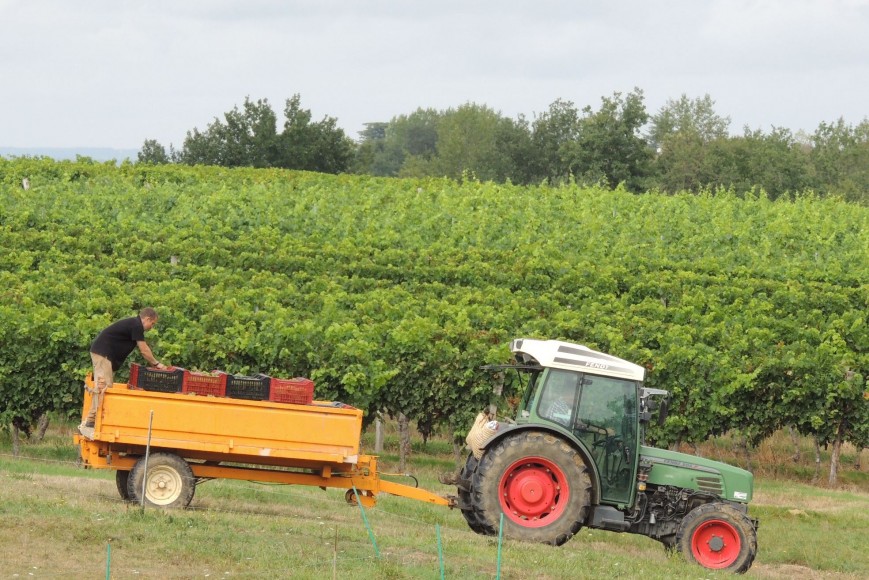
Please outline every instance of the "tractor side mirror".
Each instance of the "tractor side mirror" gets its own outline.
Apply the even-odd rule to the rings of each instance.
[[[669,406],[669,399],[670,398],[666,397],[662,399],[658,416],[658,425],[663,426],[668,414]]]

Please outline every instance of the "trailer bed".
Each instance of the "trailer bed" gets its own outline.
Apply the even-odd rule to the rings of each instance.
[[[183,490],[206,480],[220,478],[346,489],[348,501],[373,507],[377,494],[382,492],[454,508],[456,500],[453,496],[443,497],[425,490],[381,479],[377,467],[377,457],[360,454],[362,410],[321,400],[308,405],[139,390],[116,382],[104,392],[97,414],[93,436],[74,435],[86,468],[118,470],[118,488],[125,499],[141,500],[138,484],[128,486],[126,482],[140,476],[147,481],[145,497],[153,505],[169,507],[188,503],[194,494]],[[148,474],[149,454],[160,454],[161,461],[169,463]],[[90,407],[92,396],[86,388],[83,404],[85,413]],[[92,379],[87,377],[86,386],[93,389]]]
[[[102,411],[97,418],[93,440],[124,446],[145,446],[150,438],[151,447],[173,449],[188,457],[204,457],[219,453],[224,460],[291,466],[306,461],[336,464],[355,464],[358,460],[363,411],[353,408],[339,408],[325,404],[300,405],[263,401],[137,390],[116,383],[104,393]]]

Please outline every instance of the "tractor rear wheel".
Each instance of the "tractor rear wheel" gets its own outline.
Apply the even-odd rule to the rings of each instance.
[[[486,528],[480,521],[473,504],[471,491],[458,486],[458,494],[462,507],[461,511],[469,526],[473,531],[479,534],[486,534]],[[471,453],[468,457],[466,463],[460,473],[459,478],[464,481],[469,482],[471,481],[478,464],[477,458]]]
[[[564,441],[550,434],[532,431],[524,431],[505,438],[486,450],[474,474],[471,496],[474,513],[483,532],[494,535],[498,533],[502,513],[504,536],[513,539],[561,545],[577,533],[585,521],[591,498],[591,484],[586,465],[578,452]]]
[[[716,502],[701,505],[687,514],[681,523],[676,536],[676,547],[689,561],[710,569],[721,569],[736,573],[743,573],[749,569],[757,553],[757,538],[754,526],[746,514],[726,503]]]
[[[187,507],[194,497],[196,480],[190,466],[182,457],[169,453],[152,453],[149,458],[146,470],[145,457],[140,458],[129,473],[127,488],[130,499],[137,502],[141,502],[142,492],[144,486],[146,503],[156,507],[172,508]]]

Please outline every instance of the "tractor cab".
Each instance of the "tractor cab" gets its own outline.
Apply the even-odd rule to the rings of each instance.
[[[641,437],[638,421],[649,412],[639,404],[645,369],[630,362],[571,343],[548,340],[516,339],[511,344],[511,349],[519,364],[527,368],[531,373],[518,414],[517,423],[549,424],[567,434],[581,446],[584,454],[595,466],[599,483],[599,498],[602,503],[624,506],[632,503],[633,482],[636,478]]]

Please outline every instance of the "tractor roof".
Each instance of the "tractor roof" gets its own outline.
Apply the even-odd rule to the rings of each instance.
[[[611,376],[640,381],[644,380],[645,371],[643,367],[607,354],[592,350],[585,346],[556,340],[514,339],[511,343],[511,350],[519,362],[526,363],[535,362],[544,367],[548,367],[573,370],[599,375]]]

